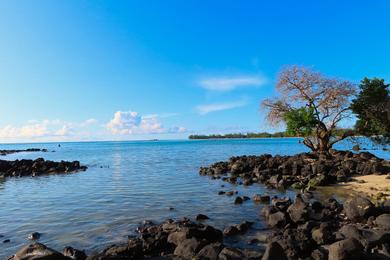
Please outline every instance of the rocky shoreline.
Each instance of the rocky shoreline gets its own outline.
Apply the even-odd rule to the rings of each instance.
[[[375,205],[365,197],[357,197],[347,200],[343,205],[332,199],[322,202],[314,200],[306,201],[298,194],[295,200],[275,198],[259,212],[259,216],[264,219],[272,231],[262,239],[254,239],[250,243],[261,244],[266,244],[265,252],[260,245],[258,250],[235,248],[224,244],[226,238],[247,232],[253,223],[245,221],[240,224],[228,227],[223,230],[219,230],[200,221],[192,221],[188,219],[174,220],[170,219],[160,224],[156,224],[147,221],[137,229],[138,236],[129,237],[127,243],[120,245],[112,245],[97,253],[93,253],[88,256],[83,251],[70,247],[65,247],[62,254],[41,244],[35,243],[28,245],[9,258],[9,260],[34,259],[72,259],[76,260],[131,259],[245,259],[261,259],[265,260],[290,259],[390,259],[390,200]],[[206,215],[201,215],[195,219],[207,219]]]
[[[16,153],[25,152],[48,152],[48,150],[47,149],[33,148],[27,148],[29,149],[12,150],[0,150],[0,155],[3,156]]]
[[[265,204],[258,214],[259,219],[265,222],[269,229],[260,236],[247,242],[252,245],[251,249],[231,245],[228,239],[239,237],[252,229],[252,222],[246,221],[220,230],[207,224],[208,216],[200,214],[191,220],[186,218],[178,220],[170,219],[158,224],[147,221],[137,229],[138,235],[129,237],[126,243],[119,245],[112,245],[99,252],[88,255],[83,251],[67,246],[61,253],[39,243],[33,243],[19,250],[10,260],[33,259],[73,259],[77,260],[130,259],[259,259],[267,260],[288,259],[390,259],[390,200],[381,199],[373,201],[363,195],[350,198],[342,204],[333,198],[317,200],[310,191],[317,186],[326,185],[349,180],[357,175],[377,174],[388,175],[390,171],[389,161],[383,160],[367,152],[357,154],[341,151],[332,151],[327,155],[300,154],[293,156],[274,156],[269,155],[233,157],[227,162],[220,162],[200,169],[200,174],[209,176],[213,179],[221,179],[235,185],[249,185],[260,182],[271,188],[285,189],[291,187],[300,190],[293,202],[290,198],[271,197],[266,194],[257,194],[251,199]],[[236,196],[233,202],[240,204],[252,198]],[[236,192],[219,191],[219,196],[224,194],[234,196]]]
[[[17,177],[32,176],[32,177],[49,174],[63,174],[86,170],[87,166],[80,165],[80,161],[75,161],[71,162],[67,161],[54,162],[56,161],[44,160],[42,157],[34,160],[25,159],[11,161],[5,160],[0,160],[0,178]]]
[[[355,153],[348,151],[341,151],[331,150],[329,154],[322,154],[302,153],[292,156],[282,156],[278,155],[274,156],[267,154],[256,156],[245,156],[233,157],[228,161],[222,162],[218,162],[207,167],[201,167],[200,174],[209,176],[213,179],[220,179],[233,184],[242,185],[251,185],[255,183],[261,183],[270,188],[285,189],[290,187],[300,190],[310,190],[318,186],[324,186],[341,182],[350,181],[354,176],[375,174],[384,175],[390,174],[390,161],[379,158],[369,152]]]

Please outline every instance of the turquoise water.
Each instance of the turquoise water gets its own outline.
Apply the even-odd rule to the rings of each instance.
[[[208,215],[211,219],[207,223],[222,228],[230,224],[236,224],[245,220],[256,221],[255,229],[260,229],[264,227],[258,215],[262,205],[257,205],[250,201],[241,205],[233,205],[234,197],[218,196],[218,191],[237,189],[240,195],[246,195],[251,197],[256,193],[295,196],[291,190],[284,195],[277,191],[265,189],[262,185],[254,185],[250,187],[233,186],[218,180],[211,180],[198,174],[198,167],[208,165],[219,160],[225,160],[232,156],[243,155],[258,155],[264,153],[289,155],[308,150],[294,138],[278,139],[161,141],[61,143],[61,148],[52,143],[34,144],[14,144],[0,145],[0,149],[45,148],[56,152],[40,153],[22,153],[5,156],[0,159],[41,158],[53,160],[78,160],[89,167],[87,171],[68,175],[58,175],[9,179],[0,183],[0,235],[3,235],[0,243],[0,257],[2,258],[13,253],[21,246],[29,242],[26,237],[35,230],[43,234],[40,241],[58,250],[68,245],[89,251],[100,249],[112,243],[125,241],[127,235],[133,234],[139,223],[146,219],[158,222],[168,218],[193,217],[200,213]],[[390,159],[390,154],[382,151],[372,151],[379,156]],[[351,144],[343,143],[337,148],[350,148]],[[5,239],[10,239],[11,243],[1,243]]]

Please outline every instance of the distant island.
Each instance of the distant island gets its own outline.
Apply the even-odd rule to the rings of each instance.
[[[273,138],[294,137],[304,137],[284,131],[282,132],[268,133],[269,132],[251,133],[237,133],[221,134],[199,135],[189,135],[188,139],[237,139],[242,138],[240,139],[259,138]],[[335,136],[341,136],[346,132],[352,130],[350,129],[336,129],[335,131],[334,129]]]
[[[267,133],[269,132],[262,132],[260,133],[240,133],[220,134],[200,135],[191,135],[187,138],[192,139],[224,139],[243,138],[262,138],[283,137],[294,137],[294,136],[289,135],[285,132]]]

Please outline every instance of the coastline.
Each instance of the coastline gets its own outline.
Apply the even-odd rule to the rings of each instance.
[[[291,175],[292,168],[281,165],[297,162],[301,155],[303,162],[302,166],[308,164],[312,167],[317,161],[319,166],[327,161],[334,163],[331,158],[316,159],[307,154],[293,156],[245,156],[233,157],[229,163],[212,165],[211,181],[217,179],[228,182],[228,186],[220,187],[224,191],[217,198],[230,198],[231,205],[227,204],[226,207],[237,207],[248,204],[250,200],[255,204],[259,203],[263,205],[262,216],[256,221],[265,222],[268,228],[249,241],[244,238],[246,233],[252,230],[252,225],[249,221],[227,226],[220,230],[211,232],[222,234],[222,240],[218,234],[218,240],[203,241],[202,235],[195,235],[209,230],[216,230],[216,228],[208,224],[208,217],[204,215],[195,217],[190,220],[184,219],[169,220],[155,224],[147,221],[138,230],[139,236],[129,238],[125,245],[119,243],[101,250],[96,253],[88,252],[89,259],[102,259],[116,257],[128,259],[140,259],[163,254],[164,259],[171,259],[175,256],[179,256],[183,259],[189,259],[202,256],[206,252],[213,252],[215,258],[205,258],[210,259],[237,256],[241,259],[257,259],[269,255],[273,252],[278,251],[286,255],[307,257],[309,252],[304,252],[295,245],[290,246],[293,237],[284,237],[281,233],[290,232],[296,233],[295,229],[312,221],[317,222],[310,228],[310,235],[304,233],[303,240],[297,240],[298,244],[310,241],[310,256],[315,251],[322,249],[323,243],[331,244],[350,239],[346,236],[339,239],[329,238],[324,243],[311,237],[311,232],[329,232],[333,234],[348,224],[357,225],[356,228],[370,217],[381,220],[383,214],[387,214],[382,204],[373,206],[367,202],[375,213],[371,213],[363,216],[363,220],[351,220],[347,222],[342,220],[344,212],[341,204],[335,205],[336,201],[329,202],[328,198],[321,199],[314,196],[311,185],[302,188],[302,197],[298,196],[295,201],[288,198],[270,196],[266,193],[258,194],[253,193],[249,196],[233,193],[229,196],[232,187],[242,185],[248,186],[257,183],[249,174],[254,173],[260,173],[264,178],[261,182],[273,189],[288,188],[297,180],[282,177]],[[366,152],[359,154],[355,154],[351,152],[335,151],[336,161],[354,161],[358,164],[366,165],[378,165],[384,161]],[[43,245],[33,242],[26,250],[34,249],[37,254],[41,254],[43,250],[60,257],[76,254],[82,255],[82,251],[67,247],[62,253],[47,248]],[[250,243],[255,250],[230,245],[227,241],[237,240],[243,243]],[[267,170],[279,172],[280,177],[274,178]],[[331,220],[331,227],[321,227],[322,223],[327,223]],[[268,165],[258,171],[254,169],[263,164]],[[296,176],[300,178],[306,174],[299,172]],[[383,229],[374,222],[373,227]],[[314,174],[321,174],[317,168]],[[16,254],[23,255],[23,249]],[[359,206],[361,202],[352,202]],[[313,199],[319,203],[313,204]],[[233,172],[234,176],[227,176]],[[168,226],[172,228],[163,230]],[[298,188],[295,193],[300,193]],[[351,177],[347,173],[346,178]],[[322,213],[318,213],[319,208]],[[188,230],[188,226],[193,227]]]

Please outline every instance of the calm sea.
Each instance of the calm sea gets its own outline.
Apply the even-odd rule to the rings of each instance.
[[[35,231],[42,233],[40,241],[57,250],[69,245],[91,252],[113,243],[125,241],[127,235],[134,234],[134,229],[145,219],[157,222],[170,218],[193,217],[200,213],[208,215],[211,219],[207,222],[220,228],[246,220],[256,221],[255,229],[261,230],[264,226],[258,215],[262,205],[257,205],[250,201],[241,205],[233,205],[233,197],[217,196],[219,190],[238,190],[240,195],[252,196],[256,193],[266,193],[272,195],[294,196],[294,192],[288,191],[283,194],[277,191],[265,189],[262,185],[254,185],[250,187],[235,187],[218,180],[211,180],[198,174],[198,168],[236,155],[258,155],[264,153],[289,155],[308,150],[294,138],[278,139],[149,141],[119,142],[97,142],[63,143],[58,148],[58,143],[26,144],[8,144],[0,145],[0,149],[45,148],[55,152],[41,153],[22,153],[5,156],[0,158],[10,160],[25,158],[34,159],[40,157],[52,160],[78,160],[89,167],[87,171],[68,175],[56,175],[32,178],[28,177],[11,179],[0,182],[0,236],[0,258],[10,255],[29,242],[26,236]],[[383,158],[390,158],[390,152],[376,150],[372,152]],[[351,149],[352,143],[343,143],[336,148]],[[10,239],[11,243],[1,243],[6,239]]]

